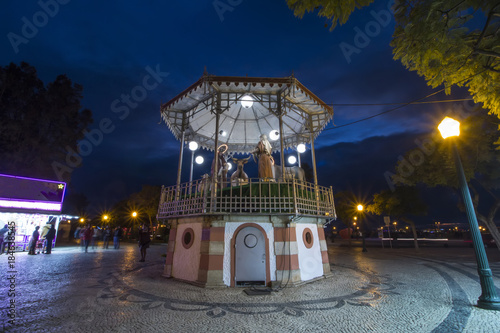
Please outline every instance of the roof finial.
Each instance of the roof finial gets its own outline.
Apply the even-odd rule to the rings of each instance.
[[[294,70],[292,70],[292,72],[291,77],[294,78]]]
[[[203,71],[204,76],[208,75],[207,68],[208,67],[204,66],[204,73]]]

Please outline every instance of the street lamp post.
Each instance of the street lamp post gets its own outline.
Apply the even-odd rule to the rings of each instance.
[[[478,300],[477,306],[484,309],[496,310],[500,310],[500,299],[497,294],[494,283],[492,278],[492,274],[481,237],[477,220],[469,190],[460,157],[455,141],[453,141],[453,152],[460,188],[463,198],[469,223],[478,269],[482,294],[480,296]],[[460,123],[452,118],[446,117],[440,124],[438,128],[443,138],[454,137],[459,135],[460,131]]]
[[[192,153],[191,156],[191,162],[190,177],[189,182],[191,183],[193,179],[193,175],[194,159],[194,153],[198,148],[198,143],[194,141],[190,141],[188,146]]]
[[[358,212],[360,213],[362,229],[362,252],[367,252],[367,250],[365,244],[365,224],[362,216],[361,215],[363,211],[363,205],[359,204],[358,203],[357,208]]]

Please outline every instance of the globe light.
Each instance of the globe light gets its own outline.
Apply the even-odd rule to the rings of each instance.
[[[305,144],[301,143],[298,145],[297,146],[297,151],[300,153],[304,153],[306,149],[306,148]]]
[[[188,146],[191,151],[193,151],[197,150],[199,146],[197,142],[195,141],[191,141]]]
[[[228,165],[228,170],[231,170],[232,168],[232,164],[231,163],[227,163]]]
[[[132,214],[132,217],[137,217],[137,212],[134,211]]]
[[[105,220],[107,220],[109,218],[108,215],[104,215],[103,218]]]
[[[253,103],[253,98],[251,96],[247,95],[246,95],[241,98],[241,104],[244,108],[248,109],[248,108],[252,107]]]
[[[220,130],[219,132],[219,136],[220,135],[223,137],[227,136],[227,132],[223,130]]]
[[[359,211],[363,211],[363,205],[359,204],[358,206],[357,204],[357,210]]]
[[[296,157],[292,155],[288,157],[288,162],[291,164],[295,164],[297,161]]]
[[[200,165],[204,162],[204,158],[202,156],[198,156],[195,158],[195,162]]]
[[[452,136],[459,136],[460,132],[460,122],[454,119],[449,117],[445,117],[439,125],[438,128],[443,138],[444,139],[445,139]]]
[[[269,138],[273,141],[274,141],[278,140],[279,136],[279,132],[276,130],[272,130],[269,134]]]

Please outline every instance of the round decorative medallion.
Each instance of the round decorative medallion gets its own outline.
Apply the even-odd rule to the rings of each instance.
[[[258,241],[258,238],[253,234],[249,234],[245,236],[244,240],[244,244],[249,248],[253,248],[257,245]]]

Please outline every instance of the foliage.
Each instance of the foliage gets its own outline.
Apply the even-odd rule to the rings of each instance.
[[[367,6],[375,0],[287,0],[288,7],[293,11],[295,16],[302,18],[306,12],[311,12],[318,11],[318,16],[327,18],[331,20],[331,25],[330,30],[334,29],[338,23],[345,24],[349,18],[352,12],[363,7]]]
[[[424,76],[429,86],[436,87],[443,85],[449,94],[453,85],[467,86],[476,103],[481,102],[486,109],[500,117],[500,3],[496,0],[401,0],[395,6],[394,13],[396,24],[392,42],[394,58],[400,60],[410,71],[416,71],[420,76]],[[311,12],[320,9],[317,15],[326,17],[332,20],[332,30],[338,22],[345,23],[354,10],[368,5],[373,1],[352,1],[314,0],[306,1],[288,0],[288,5],[297,17],[302,17],[306,11]]]
[[[147,216],[150,226],[152,226],[158,211],[159,202],[160,200],[161,186],[143,185],[141,191],[133,194],[130,196],[129,201],[131,207],[137,207],[139,216]]]
[[[82,98],[82,86],[75,84],[65,75],[60,75],[52,82],[46,85],[38,78],[36,69],[23,61],[20,66],[12,63],[8,66],[0,67],[0,172],[11,174],[53,179],[54,173],[52,166],[52,162],[56,161],[64,164],[67,152],[66,146],[77,152],[77,142],[84,137],[83,132],[92,121],[92,114],[90,110],[82,108],[80,102]]]
[[[353,193],[348,191],[341,191],[343,192],[338,192],[334,194],[336,214],[338,219],[340,219],[343,223],[347,225],[353,218],[353,217],[358,215],[356,207],[359,203],[359,201]]]
[[[366,209],[367,211],[377,215],[387,215],[410,224],[413,232],[415,249],[419,249],[415,224],[410,218],[410,215],[416,216],[421,215],[425,215],[427,212],[427,207],[421,199],[417,187],[399,186],[393,191],[386,190],[376,194],[374,194],[372,204],[368,205]]]
[[[497,128],[500,123],[496,117],[488,114],[484,110],[480,110],[461,122],[459,138],[443,140],[437,131],[431,135],[431,139],[434,144],[435,151],[429,155],[423,158],[421,165],[416,166],[413,173],[407,177],[394,176],[393,180],[397,183],[408,185],[414,185],[418,183],[423,183],[432,187],[437,186],[458,187],[458,179],[451,148],[454,140],[458,147],[467,180],[474,180],[488,190],[500,189],[500,171],[498,167],[500,160],[500,153],[495,142],[500,137]],[[405,160],[410,160],[414,150],[405,154],[405,158],[399,161],[397,168],[402,168]]]
[[[376,215],[387,215],[399,219],[408,220],[409,215],[417,216],[426,214],[427,207],[421,199],[417,187],[400,186],[396,187],[395,191],[385,190],[378,193],[374,194],[372,203],[366,207],[367,211]]]
[[[500,36],[499,32],[500,24],[500,3],[496,1],[483,1],[442,0],[438,1],[402,1],[396,6],[395,11],[396,26],[392,42],[394,58],[399,60],[409,69],[417,72],[420,76],[424,76],[430,86],[435,87],[443,85],[449,95],[452,85],[467,86],[475,101],[483,103],[484,107],[500,117]]]

